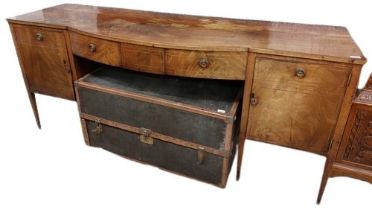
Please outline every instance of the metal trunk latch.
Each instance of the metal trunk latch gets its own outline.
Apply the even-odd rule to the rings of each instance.
[[[204,147],[200,146],[198,147],[197,156],[197,164],[199,164],[199,165],[203,164],[203,163],[205,159],[206,154],[205,149]]]
[[[101,132],[103,131],[101,123],[99,119],[96,119],[95,122],[96,127],[91,131],[97,134],[103,133]]]
[[[140,128],[139,133],[140,134],[139,139],[141,142],[147,144],[152,145],[154,141],[152,137],[150,136],[152,132],[150,129],[142,128]]]

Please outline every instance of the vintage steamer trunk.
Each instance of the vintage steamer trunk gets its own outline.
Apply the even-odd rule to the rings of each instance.
[[[79,108],[85,140],[88,145],[99,147],[114,153],[203,181],[225,187],[235,152],[235,144],[234,137],[237,132],[235,128],[239,123],[238,109],[241,96],[241,83],[234,81],[195,79],[172,77],[140,73],[107,67],[102,67],[96,71],[78,80],[75,85]]]

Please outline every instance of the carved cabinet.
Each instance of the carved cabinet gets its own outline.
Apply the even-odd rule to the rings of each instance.
[[[370,169],[372,174],[372,90],[363,90],[354,101],[348,120],[340,146],[338,151],[336,160],[346,164],[360,168]],[[368,180],[372,182],[372,176]]]
[[[328,155],[320,188],[317,202],[320,202],[326,186],[329,177],[344,176],[352,177],[372,183],[372,91],[371,87],[372,81],[372,74],[369,81],[365,87],[354,100],[352,106],[339,148],[334,145]]]
[[[367,110],[359,109],[357,110],[353,110],[352,114],[354,119],[350,119],[350,123],[354,124],[347,130],[348,134],[344,139],[344,145],[347,147],[342,151],[340,151],[340,158],[345,161],[353,163],[360,164],[367,166],[372,166],[372,110]]]

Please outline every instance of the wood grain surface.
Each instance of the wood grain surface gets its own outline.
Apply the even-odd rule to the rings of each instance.
[[[160,74],[164,74],[164,49],[146,46],[135,45],[131,44],[122,43],[121,47],[123,56],[123,67],[126,68],[139,71]]]
[[[26,27],[24,26],[14,25],[14,33],[19,47],[19,51],[21,55],[24,68],[25,76],[30,91],[56,96],[69,99],[74,99],[71,70],[63,31],[59,30],[54,30],[30,26]],[[42,40],[36,40],[36,34],[42,34]]]
[[[202,78],[221,79],[244,80],[247,60],[247,52],[209,52],[201,51],[179,50],[167,50],[166,53],[166,64],[165,62],[166,73],[170,75],[184,76]],[[200,64],[203,60],[206,62],[206,66],[204,67]]]
[[[362,53],[351,37],[347,29],[343,27],[276,22],[208,17],[170,14],[142,11],[71,4],[64,4],[29,13],[8,19],[11,22],[24,23],[50,27],[63,28],[106,39],[135,44],[167,48],[207,50],[215,51],[245,51],[249,48],[253,52],[301,57],[345,62],[364,63],[365,59]]]
[[[82,57],[90,59],[97,62],[103,63],[109,65],[121,67],[121,62],[120,43],[115,42],[96,38],[89,36],[83,35],[76,33],[70,33],[71,44],[73,53]]]
[[[257,104],[250,106],[247,137],[289,147],[317,153],[325,155],[327,151],[339,113],[351,70],[351,66],[345,65],[340,65],[310,61],[297,60],[285,58],[261,56],[256,58],[255,72],[253,83],[252,93],[257,100]],[[299,78],[296,74],[296,69],[302,69],[305,73],[304,78]]]

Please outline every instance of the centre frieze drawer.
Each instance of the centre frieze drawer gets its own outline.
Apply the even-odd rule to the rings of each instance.
[[[182,76],[203,78],[220,79],[243,80],[245,79],[245,75],[247,59],[247,52],[233,52],[207,51],[185,50],[166,50],[165,65],[165,70],[167,74],[172,75]]]

